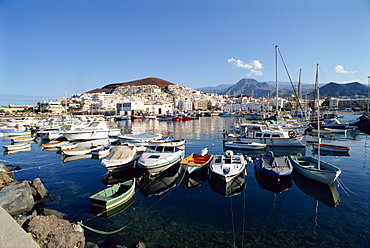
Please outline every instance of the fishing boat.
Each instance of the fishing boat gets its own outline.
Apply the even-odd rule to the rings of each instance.
[[[211,154],[206,154],[208,153],[208,149],[207,148],[203,148],[200,154],[195,154],[193,153],[187,157],[183,159],[180,163],[180,164],[188,166],[187,167],[187,171],[190,175],[190,173],[194,173],[198,171],[209,167],[206,166],[212,161],[213,155]]]
[[[84,146],[80,147],[76,146],[77,147],[69,149],[65,149],[61,150],[62,154],[69,156],[73,156],[80,155],[90,154],[93,150],[101,148],[105,146],[98,146],[92,145],[90,146]]]
[[[304,176],[317,181],[325,184],[330,185],[338,178],[341,173],[341,169],[324,161],[321,161],[320,154],[320,143],[319,141],[318,158],[313,157],[311,156],[307,156],[300,158],[293,156],[289,156],[291,162],[296,170]],[[318,75],[318,63],[317,65],[316,72],[315,87],[318,100],[319,98]],[[319,112],[321,108],[317,100],[317,115],[320,116]],[[320,137],[320,124],[318,121],[318,128],[319,132],[318,134]]]
[[[91,154],[97,156],[101,157],[106,156],[108,155],[111,147],[112,146],[108,145],[106,146],[100,147],[95,149],[91,151]]]
[[[57,148],[60,150],[64,150],[71,149],[77,147],[77,145],[80,143],[74,142],[65,142],[65,141],[61,143],[56,145],[56,149]]]
[[[112,147],[109,153],[106,158],[101,161],[101,164],[105,166],[110,172],[126,168],[131,165],[134,162],[141,156],[142,152],[138,151],[137,147],[135,146],[116,146]]]
[[[324,151],[333,152],[344,152],[348,153],[350,149],[350,147],[337,145],[325,144],[314,143],[313,146],[313,148],[317,150],[320,145],[320,150]]]
[[[131,199],[135,193],[135,179],[131,179],[131,180],[113,185],[93,195],[89,198],[93,206],[98,207],[105,209],[111,209],[120,205],[123,204]]]
[[[273,152],[272,151],[268,151],[265,156],[260,157],[256,157],[254,160],[255,167],[262,172],[276,176],[284,176],[289,175],[291,174],[293,170],[293,166],[288,157],[287,156],[275,157]]]
[[[227,182],[231,180],[232,178],[241,173],[245,169],[247,162],[243,154],[234,154],[232,150],[227,150],[225,154],[219,154],[214,156],[210,164],[210,168],[211,172],[212,172],[219,175]]]
[[[5,152],[13,151],[18,150],[22,150],[29,149],[31,144],[29,143],[18,143],[20,144],[4,145],[3,147]]]
[[[159,146],[148,146],[146,150],[143,153],[138,160],[138,165],[143,168],[147,170],[152,174],[156,174],[167,169],[173,165],[179,162],[183,159],[184,155],[184,150],[177,147]]]
[[[229,149],[233,149],[258,150],[264,149],[267,145],[267,144],[260,143],[256,142],[250,142],[232,141],[227,141],[225,142],[224,143],[224,147]]]

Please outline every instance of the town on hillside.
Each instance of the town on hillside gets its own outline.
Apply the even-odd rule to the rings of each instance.
[[[164,115],[170,113],[178,112],[193,113],[203,113],[207,112],[215,114],[226,113],[257,113],[272,112],[276,110],[276,104],[279,111],[288,111],[305,112],[309,111],[312,101],[303,95],[299,96],[292,95],[288,97],[279,97],[276,100],[276,95],[256,98],[246,94],[232,95],[222,95],[214,93],[207,93],[184,86],[180,86],[157,78],[146,78],[148,79],[139,80],[126,83],[110,84],[102,88],[89,91],[85,93],[72,95],[71,97],[65,97],[52,101],[39,102],[34,106],[22,106],[10,105],[1,107],[0,110],[1,115],[41,113],[83,115],[129,116],[139,114]],[[333,97],[328,97],[319,100],[323,107],[330,110],[353,111],[366,111],[369,99],[364,97],[345,99]]]

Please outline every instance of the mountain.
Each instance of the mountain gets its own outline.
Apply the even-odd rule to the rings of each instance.
[[[151,78],[148,78],[132,81],[121,83],[115,83],[109,84],[101,88],[96,89],[86,92],[87,93],[112,93],[115,89],[119,87],[129,86],[133,86],[152,85],[156,85],[160,87],[166,87],[170,85],[176,85],[166,80],[165,80],[153,77],[149,77]]]
[[[340,84],[332,82],[331,82],[321,87],[320,88],[320,96],[321,98],[332,97],[337,97],[337,98],[345,96],[349,97],[358,96],[367,97],[368,87],[358,82],[354,82],[345,84]],[[308,98],[313,98],[313,93],[312,91],[309,95],[308,93]]]
[[[206,93],[212,93],[219,94],[219,92],[224,90],[228,88],[234,84],[221,84],[217,86],[210,86],[198,88],[196,89]]]

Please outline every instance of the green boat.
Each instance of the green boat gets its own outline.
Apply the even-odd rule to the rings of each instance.
[[[127,202],[132,198],[135,193],[135,179],[131,179],[131,180],[124,182],[116,184],[101,191],[91,196],[90,199],[91,202],[94,207],[99,207],[104,209],[109,210]]]

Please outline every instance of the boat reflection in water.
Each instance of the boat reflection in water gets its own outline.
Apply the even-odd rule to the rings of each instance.
[[[340,199],[340,195],[334,183],[330,185],[324,184],[308,178],[302,175],[296,171],[293,171],[293,179],[295,183],[303,192],[328,206],[328,207],[335,208],[339,205]]]
[[[104,208],[97,207],[93,205],[92,206],[90,213],[101,217],[108,218],[109,218],[116,215],[121,213],[127,209],[135,200],[136,199],[136,195],[134,194],[128,201],[115,207],[108,210],[102,209]]]
[[[266,173],[265,173],[260,170],[255,166],[254,167],[254,172],[257,182],[262,190],[263,189],[264,189],[272,192],[277,194],[281,193],[281,192],[289,189],[292,185],[291,175],[279,176],[274,175]]]
[[[320,150],[320,156],[350,156],[349,152],[348,151],[344,152],[338,152],[328,151]],[[315,155],[318,154],[318,150],[317,149],[313,149],[311,153]]]
[[[141,179],[139,180],[138,185],[140,193],[145,196],[161,195],[170,189],[175,187],[179,185],[184,175],[185,169],[179,164],[181,163],[176,163],[169,168],[157,174],[151,174],[147,171],[145,171]]]
[[[190,173],[185,173],[181,182],[181,184],[185,189],[189,190],[200,186],[208,179],[209,175],[209,168],[207,168],[188,174]]]
[[[247,186],[245,179],[246,174],[246,170],[243,170],[242,172],[227,182],[220,176],[212,172],[208,181],[209,184],[211,189],[215,192],[226,197],[229,197],[234,196],[240,194],[245,188],[246,190],[246,184]]]

